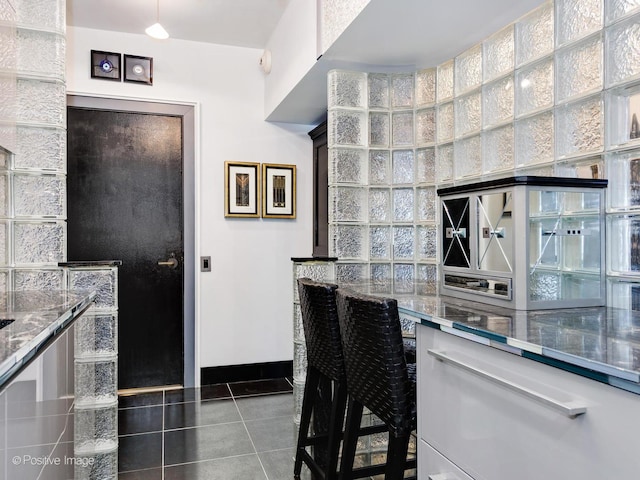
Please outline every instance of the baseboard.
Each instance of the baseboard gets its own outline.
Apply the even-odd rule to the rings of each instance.
[[[201,368],[201,385],[211,385],[221,383],[227,383],[243,381],[259,380],[276,378],[291,377],[293,373],[293,361],[281,361],[279,362],[272,362],[248,364]]]

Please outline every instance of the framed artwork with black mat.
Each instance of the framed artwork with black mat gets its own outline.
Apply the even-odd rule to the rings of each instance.
[[[127,82],[140,83],[149,85],[153,85],[153,58],[124,54],[124,81]]]
[[[121,54],[119,53],[91,50],[91,78],[96,78],[108,80],[119,81],[121,80]]]

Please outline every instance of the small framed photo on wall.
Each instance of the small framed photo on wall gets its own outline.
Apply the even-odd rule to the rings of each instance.
[[[260,217],[259,205],[260,167],[259,163],[225,161],[225,217]]]
[[[133,55],[124,54],[124,82],[140,83],[148,85],[153,85],[153,58]]]
[[[296,165],[272,164],[262,164],[262,196],[263,200],[262,211],[263,218],[283,218],[292,219],[296,218]]]
[[[121,82],[121,53],[91,50],[91,78],[96,78]]]

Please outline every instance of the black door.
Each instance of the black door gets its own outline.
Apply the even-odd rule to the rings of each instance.
[[[183,251],[183,134],[182,117],[176,116],[68,107],[68,261],[120,259],[118,294],[119,304],[119,389],[183,384]]]

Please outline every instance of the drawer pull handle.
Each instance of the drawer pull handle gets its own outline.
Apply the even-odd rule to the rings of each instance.
[[[444,352],[433,350],[426,350],[430,355],[443,362],[460,368],[504,387],[556,410],[570,418],[574,418],[579,415],[586,413],[587,409],[584,405],[569,403],[564,403],[520,385],[507,380],[493,374],[477,368],[446,355]]]

